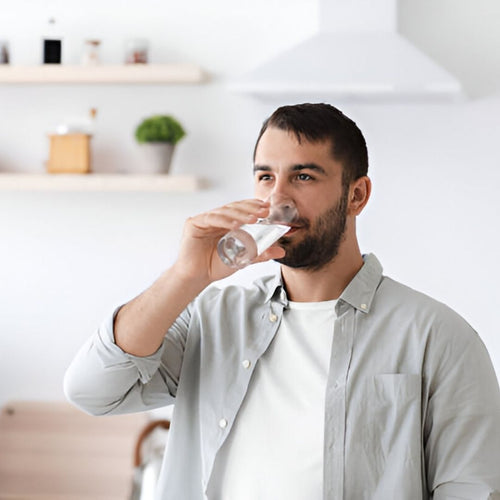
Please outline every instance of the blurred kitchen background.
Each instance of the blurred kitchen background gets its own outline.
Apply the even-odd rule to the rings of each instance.
[[[188,132],[176,149],[170,175],[204,178],[209,186],[190,192],[42,192],[5,189],[0,190],[0,406],[10,400],[63,400],[62,377],[76,350],[114,308],[146,288],[175,258],[184,220],[189,216],[236,199],[252,196],[251,156],[261,122],[280,104],[316,99],[314,95],[278,96],[266,100],[230,88],[235,79],[319,32],[321,2],[309,0],[255,0],[247,2],[187,0],[175,1],[20,0],[0,3],[0,39],[8,41],[10,66],[33,66],[41,63],[41,45],[49,17],[55,19],[55,27],[62,38],[62,65],[80,65],[85,39],[99,39],[101,65],[123,64],[126,39],[147,38],[149,63],[193,63],[210,77],[204,82],[189,84],[0,84],[0,172],[43,173],[49,153],[48,135],[62,122],[87,115],[90,108],[98,109],[92,138],[93,172],[133,171],[141,162],[133,130],[144,117],[157,113],[173,114]],[[359,234],[363,252],[376,252],[387,274],[452,306],[475,327],[489,350],[496,369],[500,374],[500,345],[498,323],[500,270],[496,261],[500,238],[498,227],[500,172],[500,3],[496,0],[400,0],[397,4],[397,31],[461,83],[467,98],[439,100],[424,96],[379,99],[375,96],[330,99],[357,122],[367,138],[374,187],[372,200],[359,219]],[[233,279],[247,281],[273,263],[246,269]],[[340,65],[337,60],[323,60],[326,69]]]

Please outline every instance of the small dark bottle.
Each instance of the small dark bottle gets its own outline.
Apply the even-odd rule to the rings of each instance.
[[[49,21],[49,31],[48,35],[44,37],[43,42],[43,64],[61,64],[62,43],[61,39],[55,36],[54,31],[55,19],[51,18]]]
[[[5,40],[0,40],[0,64],[9,64],[9,46],[7,41]]]

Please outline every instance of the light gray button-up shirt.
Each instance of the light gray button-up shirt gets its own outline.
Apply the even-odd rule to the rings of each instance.
[[[324,500],[339,500],[500,499],[500,394],[498,384],[488,353],[475,331],[459,316],[446,306],[382,275],[382,267],[374,255],[368,255],[362,268],[338,299],[326,395],[324,449]],[[246,393],[255,365],[270,344],[287,309],[287,298],[279,275],[258,279],[251,288],[231,286],[221,290],[211,286],[188,306],[169,330],[160,349],[153,355],[141,358],[123,352],[114,342],[112,316],[107,320],[76,356],[65,377],[65,393],[73,403],[87,412],[98,415],[140,411],[175,403],[173,422],[158,488],[158,499],[204,500],[216,454],[229,433]]]

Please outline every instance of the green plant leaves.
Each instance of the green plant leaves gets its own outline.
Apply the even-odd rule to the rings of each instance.
[[[173,117],[169,115],[154,115],[144,120],[137,128],[135,132],[135,137],[139,143],[152,142],[165,142],[175,144],[181,140],[186,134],[186,133],[181,124]]]

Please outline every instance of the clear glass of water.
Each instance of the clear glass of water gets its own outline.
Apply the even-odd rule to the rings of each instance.
[[[238,228],[231,231],[221,238],[217,248],[219,256],[225,265],[235,268],[243,268],[252,262],[256,257],[262,253],[272,245],[280,238],[290,230],[290,224],[297,218],[297,211],[294,202],[290,199],[282,196],[272,195],[269,199],[271,204],[268,218],[258,220],[256,224],[245,224]]]

